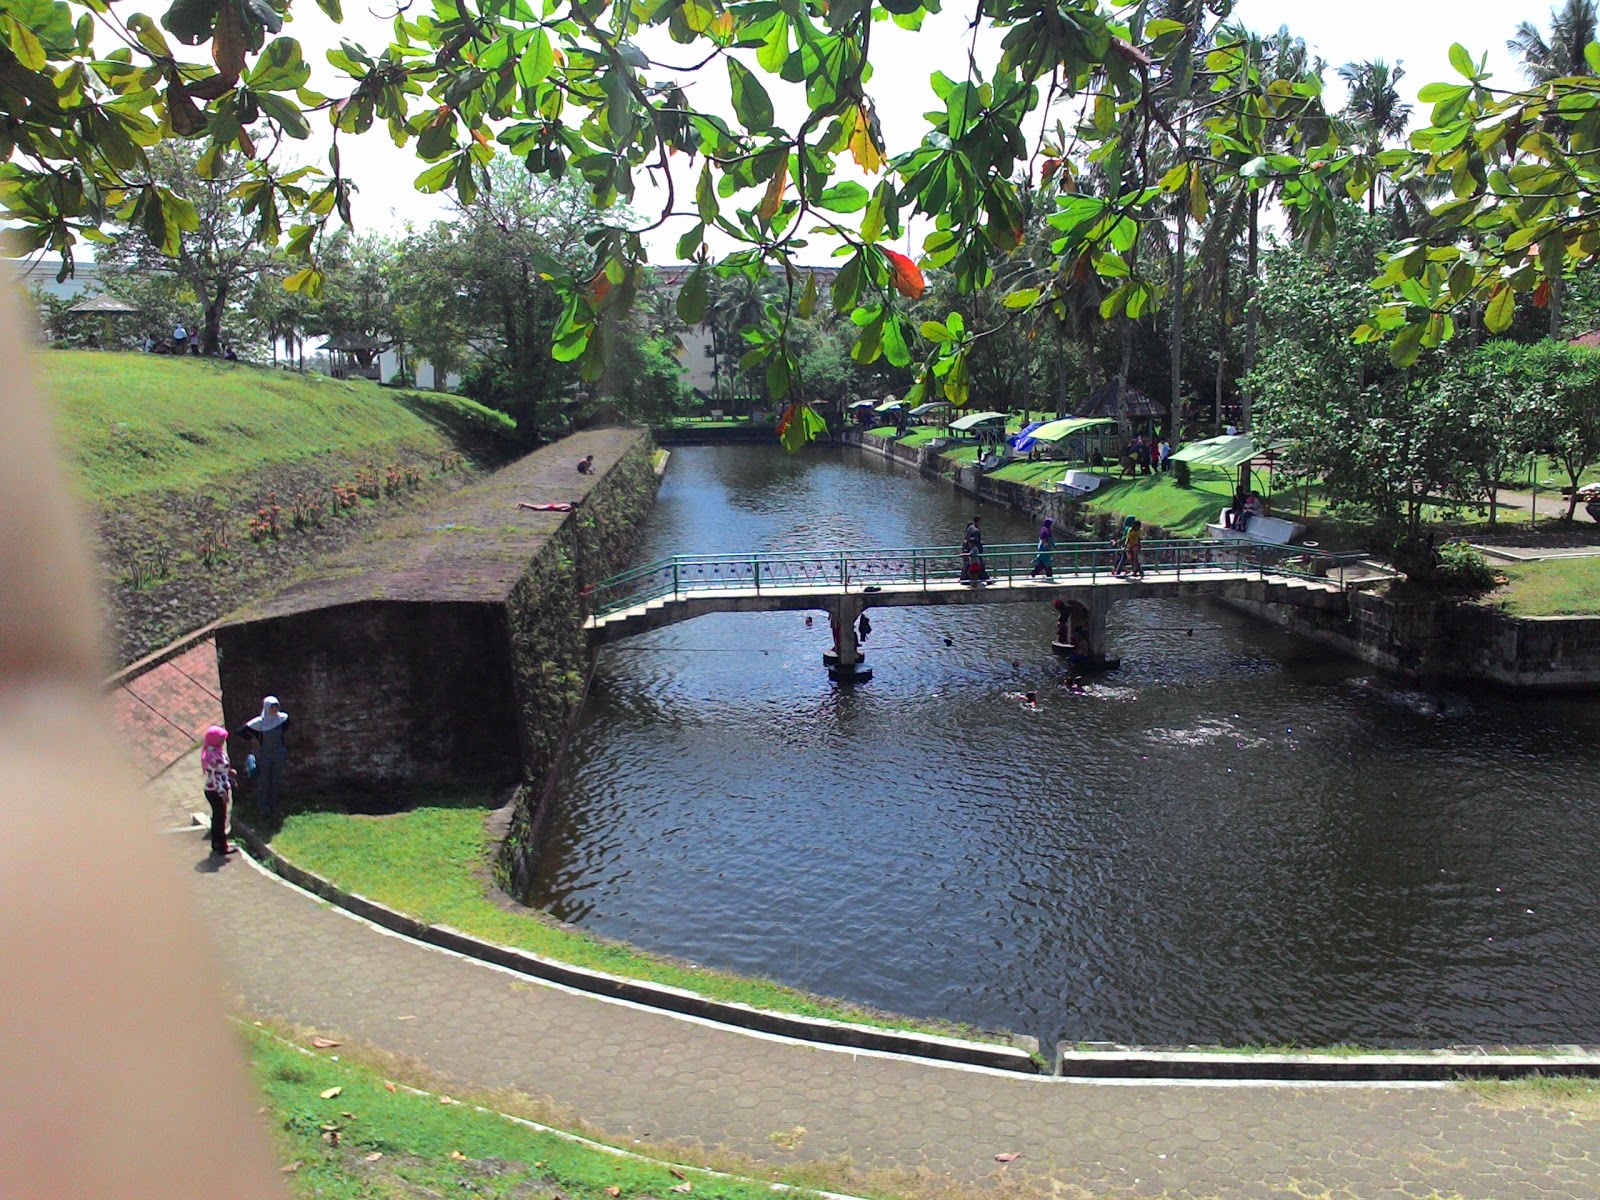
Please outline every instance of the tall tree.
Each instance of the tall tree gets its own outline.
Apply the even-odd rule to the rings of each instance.
[[[1368,61],[1346,63],[1337,73],[1350,89],[1342,114],[1363,148],[1366,161],[1358,166],[1367,176],[1367,199],[1369,216],[1376,212],[1379,182],[1383,173],[1378,162],[1378,156],[1388,144],[1404,134],[1412,111],[1411,105],[1401,100],[1397,85],[1406,73],[1398,61],[1392,66],[1381,58]]]
[[[259,242],[254,225],[234,193],[250,178],[252,164],[242,153],[226,152],[202,157],[190,144],[170,141],[149,151],[147,182],[176,198],[176,225],[161,224],[157,229],[147,222],[121,227],[103,256],[110,266],[127,271],[172,271],[193,293],[201,317],[197,334],[203,354],[218,354],[223,321],[243,305],[252,281],[270,265],[271,253]]]

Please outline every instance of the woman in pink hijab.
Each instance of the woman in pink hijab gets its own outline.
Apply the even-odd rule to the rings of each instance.
[[[201,753],[201,763],[205,795],[211,810],[210,838],[213,857],[224,857],[237,851],[227,840],[234,772],[229,763],[225,746],[228,734],[222,726],[212,726],[205,731]]]

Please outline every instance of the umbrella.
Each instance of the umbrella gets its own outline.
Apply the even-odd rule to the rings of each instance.
[[[866,399],[854,402],[847,406],[848,410],[857,410],[865,408],[876,408],[877,401],[869,399]]]
[[[877,406],[876,412],[882,414],[897,412],[903,407],[902,402],[891,399]]]
[[[943,410],[949,407],[948,403],[944,402],[931,402],[918,405],[910,411],[910,415],[918,417],[924,416],[932,412]]]

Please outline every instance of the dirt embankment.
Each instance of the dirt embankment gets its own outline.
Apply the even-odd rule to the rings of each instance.
[[[414,509],[477,478],[493,462],[476,462],[453,452],[428,458],[415,451],[399,450],[377,460],[355,461],[330,455],[261,469],[226,486],[199,494],[161,492],[105,507],[91,517],[97,532],[107,626],[115,663],[126,664],[164,645],[186,631],[211,622],[309,568],[315,561],[362,538],[386,519]],[[365,495],[343,492],[351,506],[341,508],[333,488],[355,489],[364,485]],[[302,497],[301,521],[295,522],[296,499]],[[390,468],[399,468],[398,480],[390,477]]]

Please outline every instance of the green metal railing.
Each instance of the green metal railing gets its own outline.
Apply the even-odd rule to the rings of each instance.
[[[787,589],[847,591],[894,585],[920,587],[961,581],[967,560],[958,548],[938,547],[675,556],[635,568],[597,583],[590,592],[590,610],[597,618],[661,598],[679,599],[709,590],[741,590],[756,594]],[[1186,574],[1226,572],[1324,580],[1344,587],[1346,568],[1364,557],[1359,553],[1332,554],[1312,548],[1235,540],[1176,539],[1144,542],[1141,551],[1143,575],[1181,578]],[[1126,564],[1123,549],[1105,544],[1067,543],[1052,551],[1052,577],[1055,582],[1093,582],[1113,576]],[[1035,543],[987,546],[982,559],[990,579],[1012,582],[1029,579],[1038,550]]]

